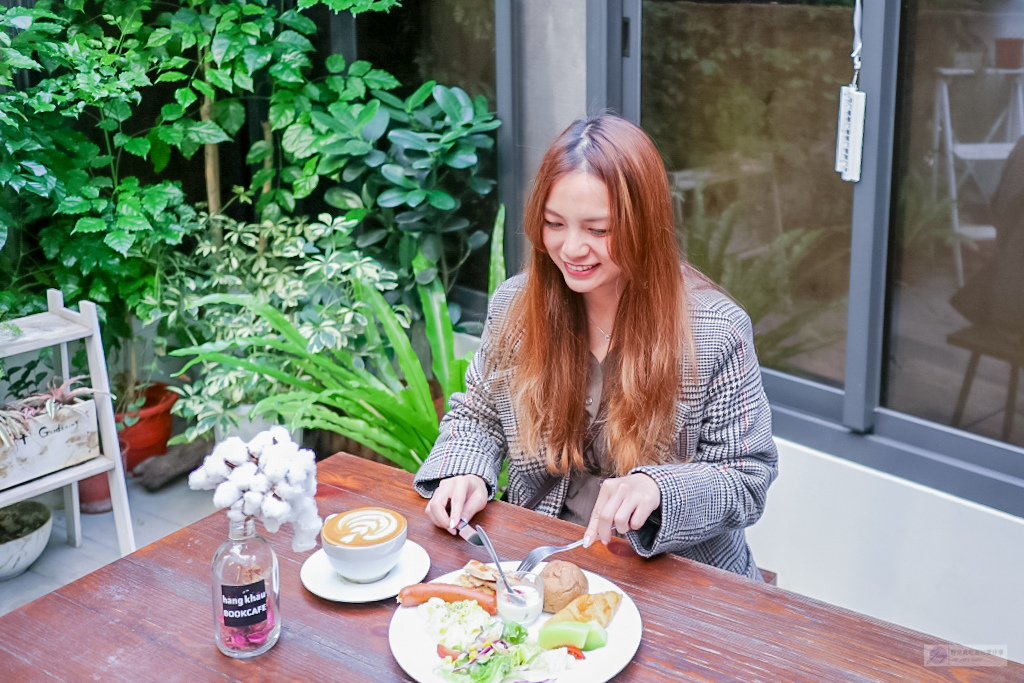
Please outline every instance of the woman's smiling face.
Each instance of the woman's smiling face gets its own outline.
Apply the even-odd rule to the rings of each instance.
[[[615,297],[617,283],[622,270],[610,258],[610,220],[609,197],[606,185],[598,178],[582,170],[578,170],[561,177],[553,184],[545,204],[543,238],[545,247],[550,257],[560,270],[569,288],[587,298],[591,295]]]

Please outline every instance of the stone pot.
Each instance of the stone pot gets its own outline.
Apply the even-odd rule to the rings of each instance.
[[[45,511],[45,522],[26,532],[20,536],[0,545],[0,581],[11,579],[25,572],[43,552],[49,540],[53,520],[49,507],[37,501],[23,501],[0,510],[0,517],[10,515],[15,517],[24,516],[31,512],[38,514]],[[0,527],[4,526],[0,520]]]

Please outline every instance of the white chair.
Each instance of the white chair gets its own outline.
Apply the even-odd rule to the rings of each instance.
[[[995,227],[987,224],[966,224],[961,221],[959,204],[961,191],[968,181],[972,181],[987,201],[997,186],[1001,165],[994,167],[986,162],[1004,162],[1017,140],[1024,132],[1024,70],[992,69],[981,70],[936,68],[935,113],[933,131],[933,199],[937,198],[940,166],[944,166],[947,193],[951,201],[950,214],[954,240],[952,245],[956,280],[959,287],[964,286],[964,277],[961,244],[963,240],[994,240],[996,235]],[[982,142],[963,143],[958,141],[953,129],[949,91],[951,81],[980,74],[993,75],[1009,79],[1009,99]]]

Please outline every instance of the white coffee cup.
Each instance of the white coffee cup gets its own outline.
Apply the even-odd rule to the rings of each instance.
[[[333,569],[344,578],[354,583],[370,583],[380,580],[389,573],[399,560],[407,538],[407,524],[405,518],[396,511],[378,507],[364,507],[326,517],[321,533],[323,548]]]

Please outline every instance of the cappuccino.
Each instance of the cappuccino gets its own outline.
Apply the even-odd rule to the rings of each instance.
[[[335,546],[360,547],[377,545],[391,540],[402,534],[406,528],[406,520],[401,514],[389,509],[374,507],[365,507],[356,509],[334,516],[327,520],[322,530],[322,538],[324,542]]]

